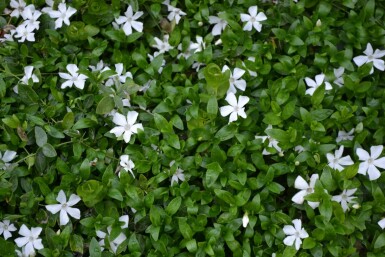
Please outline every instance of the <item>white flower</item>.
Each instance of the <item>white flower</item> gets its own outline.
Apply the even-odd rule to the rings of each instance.
[[[337,136],[336,140],[337,144],[339,142],[348,140],[351,141],[354,139],[353,132],[354,134],[354,128],[352,129],[348,132],[343,131],[339,131]]]
[[[166,64],[166,62],[163,58],[162,63],[158,70],[158,73],[161,74],[163,70],[163,68]],[[149,57],[150,62],[152,62],[156,56],[153,56],[149,54],[147,54],[148,59]]]
[[[196,50],[200,47],[198,43],[196,43],[190,42],[189,46],[185,51],[180,53],[177,57],[178,59],[182,57],[182,56],[186,59],[188,59],[192,54],[196,52]],[[181,51],[183,51],[183,47],[182,44],[179,44],[177,49]]]
[[[125,16],[121,16],[115,19],[116,23],[119,25],[124,24],[123,29],[124,33],[128,36],[132,34],[133,33],[132,29],[133,27],[136,31],[141,32],[143,31],[143,23],[141,22],[135,21],[143,15],[142,11],[137,12],[134,14],[131,6],[129,5],[125,13],[124,12]]]
[[[334,169],[338,169],[336,170],[341,171],[345,168],[342,166],[346,166],[354,164],[350,156],[348,156],[342,157],[343,152],[344,150],[344,146],[339,146],[341,147],[337,150],[336,150],[334,155],[330,153],[327,153],[326,156],[328,160],[329,164],[328,162],[329,167],[333,168]]]
[[[109,240],[110,244],[111,251],[114,253],[116,253],[117,249],[121,243],[123,243],[127,238],[122,232],[113,240]],[[97,236],[103,240],[100,240],[99,242],[99,246],[100,244],[102,250],[104,250],[103,246],[105,246],[105,239],[107,235],[107,233],[104,232],[100,230],[97,230],[96,233]],[[112,229],[111,225],[110,227],[109,225],[107,228],[108,236],[110,236]]]
[[[246,87],[246,81],[243,79],[239,79],[244,75],[245,71],[245,70],[238,68],[234,68],[234,70],[232,73],[230,69],[227,65],[224,65],[222,69],[222,73],[223,73],[228,70],[230,70],[230,76],[229,80],[230,86],[227,92],[228,93],[233,93],[235,94],[237,90],[235,89],[237,88],[242,91],[245,91]]]
[[[52,10],[48,10],[48,12],[47,12],[50,17],[55,19],[56,17],[55,24],[55,29],[60,28],[63,26],[63,21],[66,25],[70,25],[70,23],[69,19],[72,15],[76,13],[77,10],[70,6],[69,6],[67,10],[67,7],[65,3],[59,3],[58,7],[58,11]]]
[[[373,49],[370,43],[368,43],[366,48],[364,52],[365,55],[361,55],[353,58],[353,60],[356,64],[359,67],[367,63],[373,62],[373,66],[382,71],[384,71],[385,69],[385,65],[384,60],[380,59],[381,58],[385,55],[385,50],[380,50],[376,49],[373,53]],[[374,71],[374,69],[372,68],[370,72],[371,75]]]
[[[294,226],[290,225],[285,225],[283,229],[283,231],[287,236],[283,241],[285,245],[290,246],[295,245],[296,250],[299,250],[301,243],[302,245],[302,241],[301,239],[309,237],[309,236],[305,229],[303,228],[302,227],[302,223],[300,219],[296,219],[291,222],[295,225]]]
[[[30,5],[26,7],[22,13],[22,15],[25,21],[22,23],[28,28],[26,29],[36,30],[34,29],[38,30],[39,28],[40,21],[38,21],[38,19],[41,15],[42,14],[40,11],[36,10],[35,9],[33,5]]]
[[[229,119],[229,123],[230,123],[237,120],[239,115],[243,118],[247,118],[247,115],[246,115],[244,106],[249,102],[249,97],[245,96],[239,96],[238,102],[235,95],[236,94],[229,92],[231,93],[228,93],[225,99],[229,104],[229,105],[221,107],[220,112],[223,117],[230,115]]]
[[[348,204],[351,203],[355,203],[355,201],[353,199],[357,197],[352,196],[357,190],[357,188],[354,189],[344,190],[343,190],[342,194],[335,196],[332,197],[332,200],[340,203],[342,208],[345,213],[349,208]]]
[[[16,32],[14,36],[16,38],[21,38],[17,41],[19,42],[23,42],[26,40],[32,42],[36,41],[35,40],[35,33],[33,33],[33,28],[25,26],[26,25],[22,24],[18,26],[15,31]]]
[[[169,21],[173,21],[175,18],[175,23],[178,24],[181,18],[181,16],[185,16],[187,14],[180,9],[175,7],[174,7],[170,5],[167,5],[169,13],[167,17]]]
[[[242,220],[243,227],[246,228],[249,222],[249,219],[248,214],[249,213],[245,212],[243,217]]]
[[[88,77],[86,75],[78,73],[79,68],[74,64],[68,64],[66,67],[70,74],[66,73],[59,72],[59,76],[62,78],[68,80],[62,84],[61,87],[63,89],[67,87],[72,87],[74,84],[76,88],[83,89],[84,87],[85,82]]]
[[[179,179],[181,181],[185,181],[184,170],[183,170],[178,167],[177,168],[171,179],[171,185],[173,185],[175,183],[179,184],[178,183]]]
[[[33,73],[33,68],[35,67],[31,66],[25,66],[24,68],[24,72],[25,74],[21,80],[19,81],[24,84],[28,84],[29,79],[33,78],[32,79],[32,81],[35,83],[39,82],[39,81],[38,77],[34,74]]]
[[[44,248],[43,244],[42,243],[42,239],[39,238],[40,232],[41,234],[42,228],[40,227],[32,227],[30,231],[27,226],[23,224],[20,228],[19,233],[19,234],[23,236],[16,239],[15,238],[15,242],[19,248],[25,246],[25,254],[28,256],[35,253],[35,249],[40,250]]]
[[[9,161],[10,163],[17,155],[18,154],[14,151],[7,150],[3,153],[5,154],[3,156],[0,151],[0,159],[4,164],[5,168],[10,166],[10,165]]]
[[[260,32],[262,28],[262,24],[260,22],[265,20],[267,19],[266,15],[262,12],[259,13],[257,12],[258,8],[257,6],[250,6],[248,10],[249,14],[241,14],[241,18],[242,22],[247,22],[243,28],[243,30],[247,31],[251,31],[253,27],[259,32]]]
[[[72,193],[67,203],[67,201],[66,196],[63,190],[60,190],[56,199],[60,204],[54,204],[45,206],[47,210],[53,214],[57,214],[60,210],[60,225],[66,225],[69,221],[68,213],[71,217],[72,217],[76,219],[80,219],[80,210],[76,208],[71,208],[81,200],[79,196],[78,196]]]
[[[138,133],[138,129],[144,130],[143,129],[143,127],[141,123],[135,123],[139,114],[135,111],[129,111],[126,117],[123,115],[119,113],[115,113],[113,117],[113,121],[117,126],[111,130],[110,129],[110,133],[113,133],[117,137],[123,136],[124,141],[127,143],[129,142],[132,134],[134,134]]]
[[[381,175],[380,171],[376,168],[378,167],[384,169],[385,169],[385,157],[379,158],[380,154],[381,155],[383,148],[383,145],[373,146],[370,149],[370,154],[366,151],[360,148],[357,148],[356,153],[361,161],[364,161],[360,163],[358,173],[365,175],[366,175],[367,172],[369,176],[369,180],[374,180],[378,179]]]
[[[124,215],[120,217],[119,216],[119,221],[125,223],[120,227],[123,229],[128,228],[129,221],[129,217],[128,215]]]
[[[28,257],[33,256],[35,255],[35,251],[32,252],[32,255],[27,255],[26,252],[25,247],[22,247],[20,252],[20,250],[15,250],[16,253],[18,257]]]
[[[311,95],[313,95],[315,91],[318,87],[322,85],[323,81],[325,84],[325,90],[331,90],[332,88],[331,84],[328,82],[324,82],[325,76],[325,75],[321,73],[315,76],[315,82],[314,80],[307,77],[305,79],[306,84],[311,88],[309,88],[306,90],[306,94]]]
[[[340,87],[342,87],[344,84],[344,80],[343,75],[345,70],[344,67],[341,67],[337,69],[334,69],[334,74],[335,78],[334,83],[338,85]]]
[[[135,179],[135,176],[132,170],[135,166],[135,165],[131,159],[130,159],[128,155],[124,155],[120,156],[120,166],[127,172],[129,171]],[[119,175],[120,177],[120,173],[119,171]]]
[[[169,41],[169,35],[165,34],[163,38],[163,41],[156,37],[154,37],[154,39],[156,43],[156,45],[152,45],[152,47],[154,47],[158,49],[160,51],[154,53],[154,57],[160,54],[167,52],[171,49],[173,49],[173,47],[169,44],[168,39]]]
[[[42,12],[45,13],[49,14],[47,13],[52,12],[54,4],[54,0],[45,0],[45,3],[49,6],[47,7],[42,8]]]
[[[13,0],[11,0],[10,5],[13,9],[14,9],[10,15],[11,17],[15,17],[18,18],[21,14],[26,6],[26,3],[22,0],[17,0],[19,1]]]
[[[296,178],[294,186],[296,189],[300,189],[301,190],[292,197],[292,201],[298,204],[303,204],[305,196],[313,193],[314,191],[315,184],[319,177],[319,175],[317,174],[313,174],[310,178],[310,183],[307,183],[300,175]],[[318,207],[319,206],[319,202],[312,202],[308,201],[308,204],[314,209]]]
[[[383,230],[385,227],[385,218],[381,219],[379,222],[378,220],[378,224]]]
[[[9,222],[11,221],[9,220],[2,220],[4,221],[0,222],[0,236],[2,233],[5,240],[6,240],[12,236],[11,232],[12,232],[17,230],[15,226]]]
[[[256,139],[261,139],[263,143],[265,140],[269,140],[268,147],[272,147],[276,149],[279,154],[280,152],[281,154],[282,150],[278,145],[279,142],[275,139],[269,136],[255,136]],[[264,149],[262,153],[264,155],[270,155],[271,153],[265,149]],[[265,131],[271,129],[272,129],[272,125],[268,125],[268,126]]]
[[[124,75],[123,72],[124,68],[123,63],[117,63],[119,64],[115,64],[115,70],[117,74],[110,76],[108,80],[106,81],[105,86],[111,86],[115,84],[115,85],[119,83],[125,83],[127,78],[133,78],[131,72],[126,72]]]
[[[97,71],[103,72],[107,70],[111,70],[104,64],[103,60],[101,60],[95,65],[97,66],[89,65],[89,69],[90,68],[92,72],[99,72]]]
[[[211,32],[213,36],[220,35],[221,35],[222,32],[228,24],[227,21],[216,16],[209,16],[209,23],[211,24],[215,24]]]
[[[196,36],[196,40],[198,41],[191,46],[194,50],[195,47],[195,49],[194,53],[200,52],[204,50],[206,47],[206,45],[203,39],[204,38],[200,36]]]

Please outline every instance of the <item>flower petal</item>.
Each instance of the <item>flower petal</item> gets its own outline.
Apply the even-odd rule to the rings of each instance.
[[[68,214],[72,217],[76,219],[80,219],[81,215],[80,210],[76,208],[69,207],[68,206],[66,210]]]
[[[113,122],[116,124],[120,126],[124,126],[128,124],[128,123],[125,116],[119,113],[115,113],[113,118]]]
[[[234,111],[234,108],[232,106],[228,105],[226,106],[220,107],[220,112],[223,117],[227,116]]]
[[[353,60],[356,64],[359,67],[363,65],[368,62],[368,57],[366,56],[361,55],[361,56],[354,57]]]
[[[23,236],[26,237],[27,237],[31,236],[31,232],[26,225],[23,224],[20,228],[20,229],[18,233]]]
[[[6,163],[10,162],[11,161],[16,157],[17,153],[18,152],[7,150],[6,150],[2,158],[1,159]]]
[[[359,159],[360,160],[365,161],[369,159],[370,157],[369,153],[363,149],[359,148],[356,149],[356,154],[358,155]],[[374,150],[376,150],[375,148]]]
[[[304,196],[308,195],[307,194],[306,190],[302,190],[300,191],[293,196],[292,199],[293,202],[299,204],[303,204],[304,200]]]
[[[294,235],[296,232],[295,228],[293,227],[295,226],[289,225],[285,225],[283,228],[283,232],[287,235]]]
[[[55,204],[51,205],[47,205],[46,208],[47,210],[53,214],[54,214],[58,213],[61,209],[62,208],[62,204]]]
[[[297,176],[296,181],[295,179],[294,187],[297,189],[306,190],[309,186],[309,185],[301,176]]]
[[[237,100],[234,94],[235,93],[231,93],[227,94],[227,95],[225,99],[230,105],[234,107],[235,106],[237,106]]]
[[[71,195],[67,203],[68,206],[72,206],[79,202],[81,199],[78,195],[72,194]]]
[[[370,151],[371,155],[370,153],[370,156],[372,159],[377,159],[381,154],[383,150],[383,146],[381,145],[377,145],[379,146],[371,146]]]
[[[127,114],[127,123],[131,125],[135,124],[136,121],[138,116],[138,112],[134,111],[129,111]]]
[[[64,204],[67,202],[66,196],[63,190],[60,190],[56,199],[59,203]]]
[[[374,180],[378,179],[381,175],[380,171],[373,165],[369,165],[368,170],[369,180]]]
[[[368,55],[366,56],[373,55],[373,49],[370,43],[367,43],[366,49],[364,50],[364,54]]]
[[[239,96],[238,103],[238,107],[241,108],[245,106],[249,101],[250,100],[249,97],[245,96]]]
[[[66,211],[62,209],[60,212],[60,225],[63,226],[61,225],[65,225],[69,222],[69,218],[68,215]]]
[[[293,245],[296,238],[296,237],[295,235],[291,235],[287,237],[286,237],[283,242],[284,244],[288,246],[292,246]]]

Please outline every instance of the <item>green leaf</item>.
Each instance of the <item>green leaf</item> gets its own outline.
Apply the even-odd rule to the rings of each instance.
[[[91,240],[89,247],[89,256],[92,257],[100,257],[102,256],[101,251],[102,253],[101,248],[97,240],[93,237]]]
[[[70,246],[71,251],[78,253],[83,254],[83,250],[84,246],[83,237],[79,235],[75,234],[74,234],[70,236],[70,242],[69,240]]]
[[[166,206],[165,212],[170,216],[174,215],[179,209],[181,205],[182,200],[180,196],[177,196],[177,197],[170,201],[170,202],[167,207]]]
[[[172,127],[166,119],[161,115],[157,113],[154,113],[154,119],[156,127],[163,133],[173,133],[173,129]]]
[[[90,162],[86,157],[86,160],[85,158],[80,166],[79,173],[79,174],[84,180],[88,179],[90,175]]]
[[[9,127],[15,129],[17,129],[20,125],[21,124],[19,119],[18,119],[16,115],[13,114],[12,116],[1,119],[3,120],[1,121]]]
[[[9,241],[7,241],[2,238],[0,238],[0,256],[5,257],[14,257],[15,255],[15,244]]]
[[[205,178],[206,178],[207,187],[212,187],[212,186],[215,182],[219,176],[219,174],[223,171],[221,167],[217,162],[214,162],[207,165],[207,169]]]
[[[218,189],[214,189],[214,192],[216,196],[227,203],[231,205],[235,205],[235,200],[233,196],[230,192],[224,190]]]
[[[311,98],[312,103],[315,107],[316,106],[320,105],[324,98],[325,94],[325,85],[323,84],[317,88],[314,92]]]
[[[42,146],[42,151],[45,156],[48,157],[52,158],[57,156],[56,150],[55,149],[51,144],[47,143]]]
[[[381,248],[385,246],[385,233],[381,233],[377,238],[374,243],[374,249],[376,249]]]
[[[237,130],[237,128],[235,124],[230,124],[223,127],[215,134],[215,138],[217,138],[221,141],[225,141],[234,137]]]
[[[230,86],[229,80],[230,76],[230,71],[228,70],[224,73],[223,73],[218,65],[213,63],[210,63],[205,67],[203,72],[206,82],[206,89],[208,93],[209,94],[214,96],[218,99],[219,99],[223,98],[227,91]]]
[[[36,103],[38,103],[39,99],[39,97],[35,91],[29,86],[21,83],[19,83],[18,86],[18,93],[20,97],[21,100],[26,104],[30,105]]]
[[[150,209],[150,217],[151,223],[155,226],[160,226],[162,224],[161,217],[161,208],[157,206],[153,205],[152,205]]]
[[[346,179],[350,179],[354,177],[355,177],[358,172],[359,167],[359,163],[356,163],[347,167],[341,172],[343,176],[345,176]]]
[[[316,246],[316,242],[310,237],[306,238],[305,238],[303,242],[303,249],[311,249],[315,247]]]
[[[193,232],[191,228],[187,222],[187,219],[185,218],[178,218],[178,222],[179,230],[184,238],[187,239],[191,239],[193,235]]]
[[[42,127],[37,126],[35,128],[35,134],[36,144],[40,147],[41,147],[45,144],[46,144],[48,140],[46,132],[41,128]]]
[[[113,98],[109,96],[104,96],[98,104],[96,109],[96,113],[102,115],[109,113],[115,108],[115,104]]]
[[[119,201],[123,201],[123,197],[121,193],[118,189],[114,188],[110,188],[107,195],[110,197]]]
[[[87,128],[93,127],[99,124],[95,121],[88,118],[83,118],[79,120],[74,124],[73,129],[75,130]]]
[[[211,96],[209,99],[208,103],[207,104],[207,113],[210,115],[212,115],[216,117],[218,110],[218,104],[217,100],[215,96]]]
[[[74,122],[74,113],[72,112],[67,112],[63,118],[62,125],[63,128],[65,129],[69,129],[73,126]]]
[[[291,257],[295,256],[296,252],[297,252],[295,248],[293,247],[286,247],[282,255],[282,257]]]
[[[89,180],[85,182],[78,186],[76,191],[79,196],[87,207],[91,208],[92,207],[99,202],[103,200],[104,196],[105,196],[106,190],[101,182],[94,180]]]

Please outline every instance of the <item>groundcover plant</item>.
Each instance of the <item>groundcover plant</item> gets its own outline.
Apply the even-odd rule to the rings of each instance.
[[[278,257],[305,256],[385,256],[385,178],[384,174],[385,100],[385,0],[196,0],[67,0],[2,0],[0,7],[0,256],[89,256],[93,257],[124,256],[273,256]]]

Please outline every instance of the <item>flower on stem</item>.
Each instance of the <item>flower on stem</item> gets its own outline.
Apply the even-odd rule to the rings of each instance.
[[[15,226],[9,222],[11,221],[9,220],[2,220],[4,221],[0,222],[0,236],[2,233],[5,240],[6,240],[12,236],[11,232],[12,232],[17,230]]]
[[[355,198],[357,197],[352,196],[357,190],[357,188],[353,188],[355,189],[342,190],[344,191],[339,195],[334,196],[333,195],[332,200],[340,203],[342,208],[345,213],[349,208],[348,204],[353,203],[355,203],[354,197]]]
[[[246,87],[246,81],[243,79],[240,78],[245,74],[245,70],[238,68],[234,68],[234,70],[232,73],[230,69],[227,65],[224,65],[222,69],[222,73],[223,73],[228,70],[230,70],[230,76],[229,80],[230,86],[227,92],[227,93],[231,93],[230,92],[235,94],[237,90],[235,89],[237,88],[242,91],[245,91]]]
[[[135,179],[135,176],[132,170],[135,166],[135,165],[131,159],[130,159],[129,155],[124,155],[120,156],[120,166],[127,172],[129,171]],[[120,171],[119,173],[119,178],[120,176]]]
[[[343,131],[339,131],[337,136],[336,141],[338,143],[342,141],[352,141],[354,138],[353,134],[354,132],[354,128],[352,129],[348,132]]]
[[[60,210],[60,225],[66,225],[69,221],[68,213],[71,217],[72,217],[76,219],[80,219],[80,210],[76,208],[71,207],[78,203],[81,199],[80,197],[72,193],[67,203],[67,201],[66,196],[63,190],[60,190],[56,199],[60,204],[54,204],[45,206],[47,210],[53,214],[57,214]]]
[[[67,87],[72,87],[74,84],[76,88],[83,89],[85,84],[86,79],[88,78],[86,75],[78,73],[79,68],[74,64],[68,64],[66,67],[69,73],[65,73],[59,72],[59,76],[62,78],[68,80],[62,84],[61,87],[63,89]]]
[[[305,94],[312,95],[313,95],[316,89],[324,83],[325,85],[325,90],[331,90],[332,88],[331,84],[328,82],[324,81],[325,77],[325,75],[321,73],[315,76],[315,81],[312,79],[308,77],[305,78],[306,85],[310,87],[310,88],[307,89]]]
[[[336,150],[334,155],[330,153],[327,153],[326,156],[328,160],[329,164],[328,162],[329,167],[330,167],[339,171],[341,171],[345,168],[342,166],[348,166],[354,164],[350,156],[348,156],[342,157],[343,152],[344,150],[344,146],[339,146],[341,147],[337,150]]]
[[[370,156],[368,152],[363,149],[359,148],[357,148],[356,153],[358,156],[360,161],[362,161],[359,166],[358,173],[365,175],[366,175],[367,172],[369,176],[369,180],[374,180],[378,179],[381,175],[380,171],[376,168],[378,167],[384,169],[385,169],[385,157],[379,158],[380,154],[381,155],[383,149],[383,145],[373,146],[370,149]]]
[[[185,16],[187,14],[180,9],[172,6],[173,5],[167,5],[167,6],[169,13],[167,17],[169,21],[173,21],[175,18],[175,23],[178,24],[181,18],[181,16]]]
[[[367,42],[367,46],[364,52],[365,55],[361,55],[353,58],[353,60],[359,68],[360,67],[364,65],[364,64],[372,62],[374,67],[375,67],[380,70],[383,71],[385,70],[385,64],[384,60],[380,59],[381,58],[385,55],[385,50],[381,50],[377,49],[373,52],[373,49],[371,44]],[[370,74],[374,73],[374,68],[372,67]]]
[[[223,117],[230,115],[229,119],[229,123],[230,123],[237,120],[239,115],[243,118],[247,118],[247,116],[245,112],[245,107],[244,107],[249,101],[249,97],[245,96],[239,96],[238,102],[235,95],[236,94],[229,92],[231,93],[228,93],[225,99],[229,104],[229,105],[221,107],[220,112]]]
[[[35,253],[35,249],[40,250],[44,248],[44,247],[42,243],[42,239],[39,238],[40,232],[41,234],[42,228],[40,227],[32,227],[30,231],[27,226],[23,224],[20,228],[19,233],[19,234],[23,236],[15,239],[15,243],[16,243],[18,247],[25,247],[25,252],[26,256],[29,256]]]
[[[125,13],[124,12],[125,16],[120,16],[117,18],[115,18],[116,23],[119,25],[124,24],[122,28],[123,28],[124,34],[128,36],[132,34],[134,29],[139,32],[143,32],[143,23],[136,20],[142,16],[144,12],[140,11],[139,11],[134,14],[131,5],[129,5]]]
[[[292,246],[295,244],[296,251],[297,250],[299,250],[300,246],[302,243],[302,239],[309,237],[309,236],[305,229],[303,228],[302,227],[302,223],[300,219],[296,219],[291,222],[295,225],[294,226],[290,225],[285,225],[283,229],[283,232],[288,236],[283,240],[284,244],[288,246]]]
[[[209,16],[209,23],[212,24],[216,24],[213,27],[212,32],[211,32],[213,36],[220,35],[221,35],[223,31],[226,27],[228,25],[227,21],[223,19],[216,16]]]
[[[115,134],[116,137],[121,137],[122,135],[124,140],[127,144],[130,140],[132,134],[134,134],[138,133],[138,129],[144,130],[143,129],[143,127],[141,123],[135,123],[139,114],[135,111],[129,111],[126,117],[123,115],[119,113],[115,113],[113,117],[113,121],[117,126],[109,131],[114,134]]]
[[[57,11],[52,9],[47,11],[48,15],[52,18],[56,19],[55,22],[55,29],[61,28],[63,26],[63,22],[67,25],[69,26],[70,24],[69,18],[74,14],[75,14],[77,10],[70,6],[69,5],[68,9],[65,3],[59,3]]]
[[[246,22],[245,27],[244,25],[243,30],[247,31],[251,31],[253,27],[259,32],[261,32],[262,26],[261,21],[267,20],[267,19],[266,15],[262,12],[258,13],[258,7],[256,6],[250,6],[248,10],[249,14],[241,14],[241,18],[242,22]]]
[[[302,204],[305,200],[304,198],[305,196],[313,193],[316,181],[320,178],[318,174],[313,174],[310,178],[310,183],[308,183],[300,176],[297,177],[295,181],[294,186],[296,189],[300,189],[301,190],[292,197],[292,201],[297,204]],[[314,209],[318,207],[319,206],[319,202],[312,202],[308,201],[309,206],[310,206]]]
[[[344,67],[341,67],[337,69],[334,69],[334,73],[335,79],[333,82],[340,87],[342,87],[344,84],[344,80],[343,75],[345,70]]]

